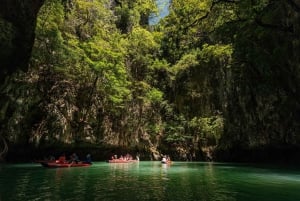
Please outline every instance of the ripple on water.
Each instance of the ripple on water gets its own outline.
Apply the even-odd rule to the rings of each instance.
[[[15,165],[4,167],[0,166],[0,200],[102,200],[108,201],[113,200],[158,200],[162,201],[166,200],[179,201],[191,200],[204,201],[236,201],[240,200],[247,201],[254,200],[291,201],[300,200],[300,194],[299,190],[300,180],[300,176],[299,172],[279,171],[272,169],[262,169],[245,166],[235,166],[231,164],[195,163],[183,163],[176,162],[170,166],[164,166],[157,162],[141,162],[138,164],[121,164],[96,163],[92,166],[87,168],[48,169],[33,165]]]

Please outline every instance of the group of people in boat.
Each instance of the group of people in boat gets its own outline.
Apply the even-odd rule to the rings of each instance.
[[[115,155],[111,156],[111,160],[121,160],[126,161],[135,160],[139,160],[139,158],[137,154],[136,159],[134,159],[132,155],[128,153],[127,154],[123,156],[124,155],[120,155],[120,157],[117,156],[119,155]]]
[[[64,152],[63,154],[59,156],[58,160],[54,160],[56,159],[52,156],[50,157],[49,161],[55,161],[55,162],[60,164],[71,163],[76,163],[76,164],[80,162],[91,164],[92,162],[91,154],[87,154],[85,160],[81,161],[76,153],[71,154],[69,158],[69,160],[68,161]],[[115,155],[111,156],[111,160],[115,160],[128,161],[136,160],[139,161],[139,157],[138,154],[134,160],[133,156],[131,154],[127,153],[126,155],[120,155],[120,157],[117,156],[119,155]],[[161,163],[165,164],[169,164],[171,163],[171,159],[169,155],[163,155],[161,161]]]
[[[71,154],[69,158],[69,159],[68,161],[64,152],[63,154],[59,156],[58,160],[56,160],[56,163],[64,164],[65,163],[76,163],[76,164],[80,162],[88,163],[91,164],[92,162],[91,154],[87,154],[85,160],[81,161],[76,153]]]
[[[171,159],[169,155],[166,155],[162,156],[162,158],[161,163],[166,164],[171,163]]]

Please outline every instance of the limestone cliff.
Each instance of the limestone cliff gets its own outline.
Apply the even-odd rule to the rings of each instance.
[[[23,0],[0,0],[0,67],[1,65],[0,74],[0,80],[3,80],[5,76],[11,73],[16,71],[17,69],[26,70],[27,68],[34,40],[34,34],[36,22],[37,15],[40,8],[43,4],[44,0],[33,0],[29,1]]]

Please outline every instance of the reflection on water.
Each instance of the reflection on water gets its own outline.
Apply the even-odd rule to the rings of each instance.
[[[202,163],[194,163],[176,162],[170,165],[162,164],[159,162],[144,162],[124,164],[114,164],[99,162],[90,167],[76,168],[46,169],[35,164],[9,165],[4,165],[0,166],[0,201],[13,200],[102,200],[108,201],[113,200],[158,200],[183,201],[187,200],[212,201],[250,201],[254,200],[291,201],[300,200],[300,194],[299,190],[300,182],[300,171],[291,171],[280,169],[257,168],[246,166],[237,166],[230,164]]]
[[[161,164],[161,179],[164,181],[168,180],[168,174],[167,176],[168,170],[169,169],[171,165],[169,164]]]
[[[16,189],[14,190],[18,190],[16,192],[16,197],[21,200],[24,198],[25,198],[26,194],[25,195],[26,189],[27,189],[29,184],[30,176],[28,173],[24,173],[26,174],[21,175],[20,180],[19,178],[16,182]]]

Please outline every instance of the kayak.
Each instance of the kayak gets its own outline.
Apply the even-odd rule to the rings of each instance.
[[[45,161],[41,162],[41,164],[43,167],[56,168],[74,167],[85,167],[93,165],[91,163],[81,162],[75,163],[77,162],[67,163],[63,163],[55,161]]]
[[[109,163],[131,163],[138,162],[138,160],[127,160],[117,159],[114,159],[106,161]]]

